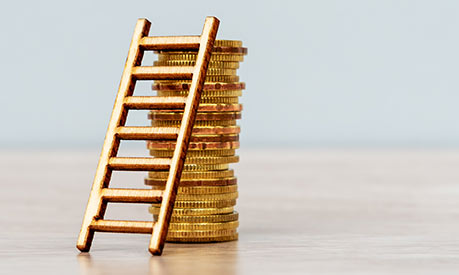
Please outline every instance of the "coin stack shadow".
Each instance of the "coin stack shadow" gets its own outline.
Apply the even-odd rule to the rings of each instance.
[[[237,188],[237,179],[234,174],[234,170],[229,169],[229,164],[238,162],[240,157],[235,155],[235,149],[239,148],[239,139],[240,127],[236,125],[236,120],[241,118],[242,105],[238,102],[246,83],[240,82],[237,72],[239,64],[247,53],[247,48],[242,48],[242,41],[226,40],[216,40],[213,49],[189,148],[170,224],[167,238],[167,242],[215,242],[237,240],[238,214],[234,209],[238,195]],[[195,66],[196,52],[180,51],[157,52],[158,60],[154,62],[154,66]],[[163,81],[154,81],[152,88],[160,96],[187,96],[191,81]],[[152,125],[158,127],[180,127],[183,111],[171,110],[154,110],[149,113]],[[147,147],[153,157],[172,157],[176,142],[152,141],[147,141]],[[150,172],[144,183],[156,190],[164,190],[168,172]],[[153,204],[149,210],[156,220],[159,211],[159,204]]]

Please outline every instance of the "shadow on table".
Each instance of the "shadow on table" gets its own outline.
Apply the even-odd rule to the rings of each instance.
[[[91,274],[169,274],[194,274],[205,275],[209,274],[228,275],[233,275],[237,273],[238,253],[237,254],[238,241],[234,242],[203,244],[168,244],[163,256],[152,256],[132,258],[132,255],[124,259],[119,259],[118,252],[116,259],[108,258],[107,254],[94,256],[88,253],[80,253],[77,258],[81,273],[86,275]]]

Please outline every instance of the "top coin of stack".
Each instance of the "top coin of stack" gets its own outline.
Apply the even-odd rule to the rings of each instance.
[[[237,179],[234,175],[234,171],[229,168],[229,164],[238,162],[239,158],[235,153],[235,149],[239,148],[239,139],[240,127],[236,125],[236,120],[241,118],[242,105],[238,102],[246,83],[240,82],[237,72],[239,64],[247,53],[247,48],[242,47],[242,41],[226,40],[216,40],[213,49],[191,139],[168,233],[167,242],[209,242],[234,240],[238,238],[238,214],[234,209],[237,197]],[[154,62],[155,66],[194,66],[197,53],[186,51],[164,51],[158,52],[158,60]],[[152,88],[157,91],[157,96],[187,96],[191,81],[175,80],[161,80],[154,83]],[[152,121],[152,126],[170,126],[180,127],[183,111],[166,110],[154,110],[149,113],[149,117]],[[148,141],[147,146],[152,156],[157,157],[172,157],[175,146],[175,142],[155,141]],[[164,189],[168,172],[150,172],[144,183],[158,190]],[[159,212],[159,204],[153,204],[149,210],[156,217]]]

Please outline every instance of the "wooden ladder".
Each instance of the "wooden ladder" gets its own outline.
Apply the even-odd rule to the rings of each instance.
[[[145,19],[139,19],[136,25],[106,135],[77,243],[77,248],[84,253],[90,250],[94,232],[145,233],[152,233],[149,250],[154,255],[161,255],[169,225],[194,123],[206,75],[210,57],[219,24],[219,19],[207,16],[201,36],[153,37],[148,36],[151,23]],[[142,171],[169,171],[166,187],[164,191],[143,189],[122,189],[108,188],[111,176],[113,170]],[[168,127],[129,127],[125,126],[128,109],[184,109],[180,128]],[[108,202],[141,203],[162,202],[157,222],[145,221],[130,221],[108,220],[103,219]],[[177,140],[174,153],[172,158],[116,157],[121,140],[144,140]],[[136,80],[191,80],[188,97],[133,96]],[[191,50],[198,51],[195,66],[162,67],[158,66],[141,66],[144,50]]]

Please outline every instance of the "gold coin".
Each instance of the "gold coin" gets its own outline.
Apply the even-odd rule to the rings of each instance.
[[[235,228],[236,229],[232,229],[210,230],[169,230],[168,233],[168,237],[173,237],[190,238],[194,238],[215,237],[219,237],[233,235],[237,233],[237,229]]]
[[[201,95],[201,104],[203,99],[206,99],[212,97],[237,97],[242,96],[242,90],[206,90],[208,91],[203,91]],[[189,90],[158,90],[157,93],[158,96],[187,96],[189,92]]]
[[[222,164],[235,163],[239,161],[239,156],[231,156],[227,157],[187,157],[185,161],[185,164]]]
[[[218,223],[236,221],[238,220],[238,214],[237,212],[233,212],[233,213],[221,215],[215,215],[193,216],[172,216],[170,222],[179,223]],[[154,220],[157,220],[157,215],[154,215]],[[196,232],[194,231],[190,231],[190,233],[192,232]]]
[[[157,81],[152,84],[152,90],[165,90],[182,91],[180,90],[189,91],[192,83],[182,81],[178,80],[174,82],[168,82],[166,83]],[[241,90],[245,89],[245,83],[243,82],[224,83],[220,82],[206,82],[204,84],[203,91],[226,90]]]
[[[233,235],[224,236],[218,237],[205,237],[201,238],[195,237],[197,238],[175,237],[167,237],[166,241],[168,242],[183,243],[201,243],[218,242],[222,242],[238,240],[238,232]]]
[[[200,150],[193,151],[189,151],[187,154],[187,158],[196,157],[221,157],[234,156],[235,154],[235,149],[223,149],[221,150],[210,150],[198,151]],[[151,155],[157,157],[172,157],[174,152],[174,150],[159,150],[151,149],[150,152]]]
[[[235,142],[190,142],[188,148],[188,150],[195,150],[216,149],[235,149],[239,148],[240,145],[238,141],[233,141]],[[147,140],[147,148],[150,149],[167,149],[171,150],[176,148],[176,142],[172,141],[153,141],[149,140],[148,142]]]
[[[196,120],[200,121],[205,120],[205,121],[212,120],[212,121],[217,120],[235,120],[241,118],[241,112],[207,112],[203,113],[199,111],[196,115]],[[183,112],[174,112],[154,111],[149,111],[148,118],[152,120],[181,120],[183,116]]]
[[[206,165],[198,164],[185,164],[184,167],[184,171],[209,171],[226,170],[230,167],[229,166],[228,164],[210,164]]]
[[[239,141],[239,134],[232,134],[237,131],[241,129],[235,128],[229,128],[225,127],[225,128],[218,127],[216,128],[198,128],[194,129],[194,133],[191,137],[190,142],[220,142]],[[157,140],[157,142],[166,142],[166,140]],[[214,133],[210,132],[214,130]]]
[[[214,45],[213,49],[212,50],[212,54],[227,54],[231,55],[236,54],[247,55],[248,51],[249,50],[245,47],[238,47],[218,46]],[[160,51],[162,50],[156,50],[155,53],[160,54],[170,54],[191,53],[196,53],[196,51],[172,51],[166,50]]]
[[[239,156],[231,156],[227,157],[187,157],[185,161],[185,165],[189,165],[193,164],[198,165],[211,165],[222,164],[237,163],[239,160]]]
[[[239,76],[237,75],[206,75],[205,81],[208,82],[239,82]],[[163,83],[175,83],[179,81],[174,80],[156,80],[156,82]],[[191,79],[190,81],[183,80],[180,80],[180,82],[186,82],[191,83]]]
[[[207,127],[220,126],[224,127],[229,126],[236,126],[236,120],[196,120],[194,126],[195,127]],[[163,127],[180,127],[181,123],[181,120],[151,120],[152,124],[152,126]]]
[[[191,136],[191,142],[220,142],[235,141],[239,141],[239,136],[238,134],[234,135],[228,135],[230,134],[222,135],[221,135],[201,134],[196,134]]]
[[[209,67],[207,70],[206,75],[208,76],[212,75],[233,76],[237,75],[237,70],[235,69],[225,68],[221,68]],[[156,62],[158,61],[154,62],[154,66],[160,66],[165,62]]]
[[[233,200],[205,201],[176,201],[174,207],[175,208],[221,208],[225,207],[234,206],[236,203],[236,199],[231,199]],[[160,203],[153,203],[152,206],[159,207],[160,207]]]
[[[169,230],[182,231],[190,231],[194,230],[199,231],[221,230],[226,229],[235,229],[239,226],[239,222],[237,221],[231,221],[233,222],[217,223],[170,223],[169,226]]]
[[[237,199],[238,195],[238,192],[233,192],[231,193],[211,194],[177,194],[176,199],[176,201],[199,201],[203,202],[218,201],[222,201],[233,200]]]
[[[234,170],[230,169],[232,170],[214,171],[206,171],[188,172],[186,171],[182,172],[181,178],[182,180],[189,179],[208,179],[229,178],[234,177]],[[148,176],[153,179],[161,179],[166,180],[168,177],[169,172],[167,171],[150,171],[152,172],[148,172]]]
[[[237,186],[238,185],[234,184],[233,185],[221,186],[180,186],[178,189],[177,193],[178,195],[183,194],[193,194],[198,195],[207,194],[205,195],[212,194],[217,194],[232,193],[237,192]],[[157,190],[164,190],[165,186],[166,185],[151,185],[152,189]]]
[[[215,40],[214,45],[214,46],[219,47],[242,47],[243,43],[242,41],[236,40]]]
[[[245,47],[235,47],[219,46],[215,46],[215,44],[212,50],[212,54],[238,54],[247,55],[248,53],[248,49]]]
[[[201,97],[200,104],[238,104],[239,102],[239,98],[237,97]]]
[[[215,126],[213,127],[199,127],[193,128],[192,133],[192,138],[195,134],[196,136],[203,135],[224,135],[239,134],[240,132],[240,127],[238,126],[233,126],[225,127]]]
[[[241,56],[247,55],[248,51],[249,50],[245,47],[230,47],[218,46],[214,46],[212,50],[212,56],[217,55],[243,55]],[[187,54],[192,54],[197,55],[198,51],[188,50],[174,50],[170,51],[169,50],[165,51],[153,51],[156,53],[160,55],[168,55]]]
[[[198,141],[205,141],[203,140],[212,141],[206,138],[219,136],[224,135],[227,137],[223,138],[216,138],[212,140],[217,141],[239,141],[238,135],[236,135],[240,133],[240,126],[229,126],[227,127],[216,126],[212,127],[196,127],[192,129],[192,135],[191,140]],[[174,128],[179,128],[178,126]]]
[[[228,214],[233,212],[234,211],[234,207],[232,205],[231,207],[209,208],[174,208],[173,211],[173,216],[177,215],[178,216],[184,216],[182,215],[191,216],[195,215],[199,216],[208,215],[213,215]],[[158,207],[153,206],[149,207],[149,209],[150,214],[158,215],[160,210],[160,208]]]
[[[195,60],[168,60],[166,61],[156,61],[154,62],[154,66],[195,66],[196,62]],[[239,62],[219,61],[215,61],[213,62],[209,62],[209,68],[219,68],[238,69],[240,65],[240,63]]]
[[[197,53],[181,53],[173,52],[169,54],[170,53],[161,52],[163,53],[158,54],[158,61],[178,60],[189,61],[187,60],[195,61],[197,57]],[[210,62],[220,61],[224,61],[241,62],[244,60],[244,55],[240,54],[235,54],[213,53],[210,58]]]
[[[236,229],[232,229],[212,230],[169,230],[168,233],[168,237],[179,238],[199,238],[220,237],[233,235],[237,233],[237,227]]]
[[[242,111],[242,104],[200,104],[198,109],[198,113],[196,114],[203,116],[207,116],[210,114],[208,113],[217,114],[221,114],[229,112],[238,112]],[[179,114],[183,117],[183,111],[181,110],[167,109],[159,109],[157,110],[152,110],[151,113],[158,114],[168,114],[170,113]]]
[[[206,75],[230,75],[234,76],[237,75],[237,71],[236,69],[220,68],[214,68],[210,67],[212,68],[208,68]]]
[[[207,186],[211,187],[216,186],[226,186],[233,185],[237,184],[237,178],[233,177],[223,178],[211,179],[213,178],[207,179],[198,178],[194,179],[183,179],[183,176],[180,181],[180,185],[179,189],[183,187],[190,187]],[[167,180],[163,179],[151,178],[150,177],[145,179],[145,184],[148,185],[154,186],[158,188],[163,188],[166,184]],[[216,171],[212,171],[210,172],[214,172]]]
[[[198,111],[198,113],[203,112],[213,112],[217,113],[222,112],[238,112],[242,111],[244,105],[240,104],[200,104]]]

